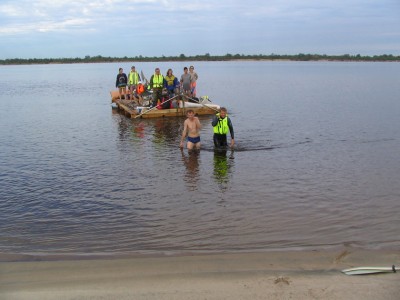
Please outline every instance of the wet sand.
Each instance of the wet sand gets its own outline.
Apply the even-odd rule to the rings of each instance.
[[[353,267],[370,266],[389,267],[393,265],[400,266],[400,251],[370,251],[354,249],[342,249],[334,251],[302,251],[280,252],[225,254],[122,258],[118,259],[103,259],[48,261],[22,261],[4,262],[0,262],[0,299],[123,299],[307,299],[400,299],[400,274],[396,273],[356,276],[350,276],[340,273],[342,269]]]

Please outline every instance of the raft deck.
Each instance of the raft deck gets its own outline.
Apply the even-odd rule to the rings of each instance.
[[[136,118],[136,117],[145,119],[146,118],[152,118],[175,117],[181,117],[186,116],[187,109],[193,110],[196,115],[212,115],[216,113],[216,109],[208,107],[204,105],[200,107],[188,107],[165,109],[158,109],[156,108],[146,113],[147,110],[141,111],[141,116],[137,109],[132,106],[132,101],[128,100],[115,100],[113,101],[116,105],[118,110],[124,113],[127,117],[132,118]],[[140,115],[140,117],[137,116]]]

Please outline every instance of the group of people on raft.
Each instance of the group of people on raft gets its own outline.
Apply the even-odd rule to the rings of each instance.
[[[165,98],[169,99],[179,94],[180,92],[189,97],[196,97],[196,88],[198,76],[194,70],[194,66],[190,66],[190,68],[184,67],[184,72],[181,76],[180,80],[174,75],[172,69],[169,68],[165,76],[162,75],[159,68],[155,68],[155,72],[151,77],[149,82],[144,78],[141,78],[139,74],[136,70],[135,66],[132,66],[128,76],[123,72],[123,68],[119,68],[119,72],[116,79],[116,86],[119,92],[119,99],[125,98],[136,101],[138,105],[143,105],[143,96],[146,91],[152,91],[152,106],[155,106]],[[146,84],[143,82],[146,80]]]
[[[119,90],[119,99],[121,100],[123,95],[127,99],[135,100],[138,104],[143,105],[143,100],[142,95],[147,91],[152,90],[152,107],[157,106],[164,96],[164,92],[167,94],[168,100],[182,93],[189,97],[196,97],[196,84],[198,76],[191,65],[189,69],[185,67],[179,81],[173,74],[172,68],[168,70],[165,76],[162,75],[159,68],[155,68],[155,72],[146,86],[143,82],[146,78],[141,78],[133,65],[128,76],[124,73],[122,68],[119,68],[119,72],[116,79],[116,86]],[[221,107],[220,112],[215,115],[212,120],[213,131],[214,133],[213,138],[214,146],[219,149],[228,147],[227,138],[228,130],[231,137],[230,147],[233,148],[234,144],[234,132],[231,119],[227,116],[227,108]],[[187,112],[187,118],[184,122],[184,127],[179,148],[183,148],[184,141],[187,136],[187,147],[189,150],[196,149],[200,149],[200,131],[202,126],[199,120],[195,115],[194,111],[189,109]]]

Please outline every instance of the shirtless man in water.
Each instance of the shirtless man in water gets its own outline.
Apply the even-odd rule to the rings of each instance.
[[[183,148],[183,143],[186,136],[187,135],[188,135],[187,140],[187,147],[189,151],[195,147],[197,148],[195,149],[200,149],[200,132],[201,126],[200,122],[198,118],[194,116],[194,111],[192,110],[188,110],[187,113],[187,118],[184,122],[184,128],[180,144],[180,148]]]

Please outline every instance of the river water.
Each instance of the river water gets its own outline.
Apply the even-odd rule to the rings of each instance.
[[[202,116],[202,149],[199,154],[182,151],[178,147],[184,119],[131,120],[111,108],[109,94],[120,66],[129,72],[131,64],[98,64],[2,66],[0,72],[0,254],[61,255],[106,255],[188,253],[314,249],[322,249],[344,245],[369,249],[400,248],[400,63],[387,63],[234,61],[230,62],[193,62],[199,75],[198,96],[207,95],[213,102],[227,107],[235,129],[235,151],[213,152],[211,116]],[[188,62],[136,63],[136,69],[144,71],[148,78],[156,66],[161,68],[163,75],[170,66],[179,78]]]

